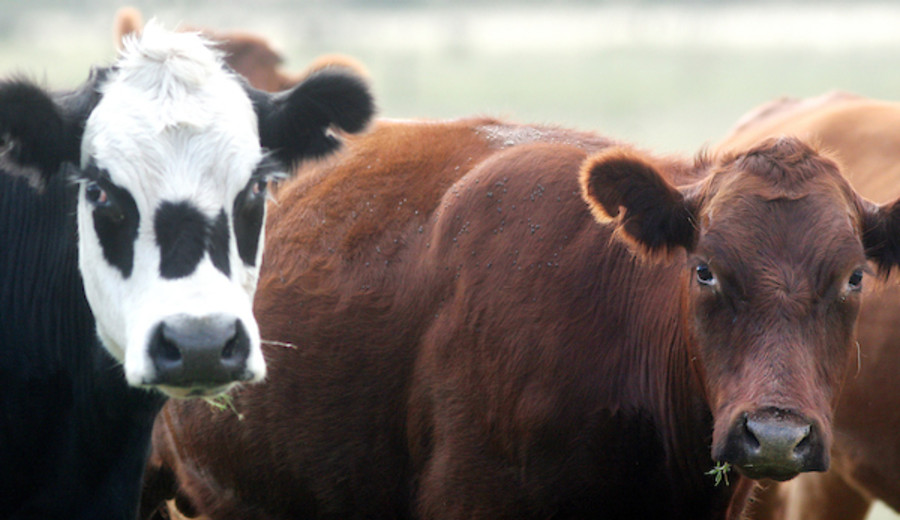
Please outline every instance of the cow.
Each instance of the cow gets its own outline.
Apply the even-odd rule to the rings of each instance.
[[[246,31],[223,31],[206,28],[196,28],[186,25],[181,30],[198,32],[211,41],[223,52],[225,62],[237,73],[244,77],[255,88],[269,92],[277,92],[291,88],[316,71],[329,67],[341,67],[353,70],[357,74],[368,78],[369,73],[364,65],[353,57],[344,54],[332,53],[319,56],[308,65],[306,69],[298,73],[285,72],[281,67],[284,59],[264,38]],[[113,38],[115,46],[120,48],[127,37],[139,35],[143,27],[143,17],[139,9],[129,6],[118,9],[114,17],[113,28]]]
[[[859,365],[844,388],[835,413],[835,439],[832,468],[827,473],[805,475],[784,486],[771,486],[755,508],[755,518],[786,519],[852,520],[865,518],[874,500],[882,500],[896,511],[900,511],[900,445],[896,433],[900,428],[900,399],[892,390],[892,384],[900,370],[900,353],[897,349],[897,340],[900,336],[900,288],[895,282],[874,286],[864,300],[858,325]],[[833,151],[856,190],[873,201],[884,203],[900,196],[900,103],[869,99],[845,92],[833,92],[809,99],[783,98],[766,104],[748,113],[716,147],[720,149],[738,148],[767,136],[794,135]]]
[[[140,39],[129,43],[113,66],[95,69],[86,83],[71,91],[50,91],[23,77],[0,81],[0,429],[0,518],[135,519],[154,417],[168,397],[215,396],[239,384],[263,380],[265,368],[252,302],[258,279],[268,181],[291,171],[294,163],[328,154],[339,145],[342,133],[364,130],[374,106],[367,86],[359,77],[331,71],[314,75],[289,92],[273,95],[255,90],[225,68],[220,55],[195,35],[172,33],[151,22]]]
[[[264,337],[269,376],[263,384],[238,388],[227,411],[196,401],[170,401],[157,418],[145,487],[143,518],[152,518],[163,501],[173,499],[180,512],[214,519],[333,518],[515,519],[542,518],[737,518],[756,478],[786,479],[829,467],[832,410],[844,375],[856,369],[855,323],[869,258],[885,273],[897,264],[898,245],[891,240],[900,206],[868,203],[853,191],[832,161],[795,139],[768,140],[734,153],[683,158],[658,156],[595,134],[479,118],[448,121],[379,121],[369,133],[348,138],[342,154],[302,168],[295,180],[279,187],[267,227],[267,252],[254,307]]]

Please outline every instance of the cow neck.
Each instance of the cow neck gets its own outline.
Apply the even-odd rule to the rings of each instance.
[[[710,453],[713,422],[697,373],[692,366],[689,345],[691,333],[685,318],[683,277],[685,273],[686,258],[682,252],[665,261],[624,260],[632,267],[618,272],[632,288],[635,298],[625,298],[633,308],[628,310],[628,321],[635,325],[623,347],[629,354],[627,364],[619,368],[622,374],[633,374],[631,383],[618,385],[622,387],[640,388],[640,400],[651,414],[658,431],[658,441],[665,455],[665,467],[671,482],[678,482],[679,493],[670,496],[674,508],[685,513],[677,518],[722,518],[734,488],[723,484],[715,487],[713,478],[707,474],[714,466]],[[736,472],[730,472],[729,477],[736,477]]]
[[[605,351],[603,368],[608,371],[597,382],[610,397],[604,404],[614,410],[638,410],[650,419],[665,474],[649,476],[648,486],[665,482],[678,483],[678,486],[661,485],[672,510],[681,512],[671,518],[722,518],[732,492],[731,486],[714,487],[712,478],[705,474],[714,467],[710,457],[712,419],[698,380],[691,366],[681,304],[681,280],[685,273],[686,258],[684,253],[675,254],[668,260],[653,261],[637,259],[625,245],[610,241],[605,228],[597,227],[585,235],[585,243],[590,244],[579,256],[603,259],[604,264],[585,263],[586,271],[578,278],[597,281],[585,285],[588,291],[585,301],[596,302],[598,306],[590,311],[600,328],[591,332],[595,337],[604,338]],[[596,277],[597,272],[616,275]],[[598,248],[596,253],[591,253],[591,247]]]

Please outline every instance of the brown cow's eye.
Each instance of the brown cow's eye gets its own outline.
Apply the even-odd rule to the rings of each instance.
[[[862,269],[856,269],[850,276],[848,280],[848,285],[851,290],[860,290],[862,286],[863,274]]]
[[[704,285],[714,285],[716,282],[715,276],[709,268],[707,264],[699,264],[696,268],[696,274],[698,282]]]

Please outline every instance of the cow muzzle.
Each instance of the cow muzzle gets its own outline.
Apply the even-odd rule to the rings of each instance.
[[[714,451],[713,458],[719,461],[728,462],[735,466],[742,474],[753,479],[768,478],[781,481],[791,479],[801,472],[816,471],[826,471],[829,466],[829,451],[819,425],[795,413],[777,408],[767,408],[750,413],[741,413],[732,424],[727,434],[723,449]]]
[[[157,326],[151,336],[148,353],[154,368],[154,377],[144,383],[160,387],[167,393],[185,397],[218,394],[234,383],[254,379],[248,366],[251,344],[247,331],[240,319],[224,314],[216,314],[205,316],[194,316],[179,314],[167,318]]]

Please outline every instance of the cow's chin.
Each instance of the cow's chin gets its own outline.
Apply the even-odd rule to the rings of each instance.
[[[795,477],[801,473],[800,469],[796,467],[770,466],[752,466],[746,465],[744,466],[736,466],[738,472],[747,477],[754,480],[765,479],[769,479],[781,482],[789,480]]]
[[[214,398],[228,393],[237,383],[230,383],[222,385],[208,387],[206,386],[180,387],[161,385],[157,385],[152,388],[155,388],[170,398],[179,399],[206,398]]]

